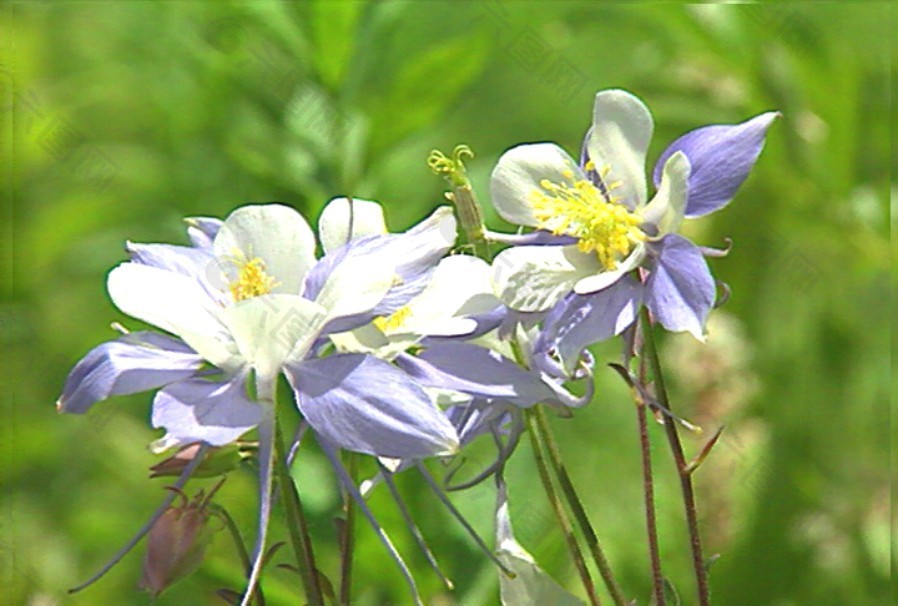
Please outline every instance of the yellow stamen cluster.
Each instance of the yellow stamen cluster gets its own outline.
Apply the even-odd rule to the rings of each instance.
[[[266,267],[264,261],[260,258],[256,257],[248,259],[242,254],[234,260],[238,268],[238,278],[229,285],[234,301],[238,302],[262,295],[269,294],[279,283],[265,272]]]
[[[616,269],[618,262],[628,256],[635,245],[647,237],[639,227],[643,219],[630,211],[608,192],[607,196],[587,179],[573,181],[574,173],[569,170],[562,175],[569,181],[565,183],[554,183],[544,179],[540,183],[542,190],[534,190],[531,195],[531,203],[540,228],[548,230],[557,235],[565,235],[577,238],[579,250],[586,253],[595,251],[599,260],[608,271]],[[587,170],[595,168],[588,165]],[[614,183],[608,189],[613,189]]]
[[[384,334],[400,329],[411,313],[411,309],[408,305],[401,308],[389,316],[382,316],[374,319],[373,324]]]

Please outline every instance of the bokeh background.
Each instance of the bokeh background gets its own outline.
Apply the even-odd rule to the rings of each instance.
[[[13,2],[0,5],[3,173],[0,457],[0,603],[15,605],[141,605],[152,601],[135,588],[141,564],[140,548],[94,587],[70,597],[64,591],[89,576],[140,526],[162,497],[165,480],[147,480],[150,455],[149,394],[113,399],[81,418],[56,415],[53,405],[69,369],[89,348],[113,336],[109,322],[126,321],[105,296],[105,273],[124,258],[124,240],[185,243],[182,216],[225,216],[241,203],[281,201],[315,218],[326,200],[341,193],[383,201],[392,229],[405,229],[443,201],[444,184],[424,164],[429,150],[467,142],[477,154],[468,167],[484,201],[488,199],[488,174],[501,152],[517,143],[552,140],[575,152],[590,121],[593,94],[602,88],[623,87],[645,99],[657,121],[651,158],[678,134],[710,122],[738,122],[771,108],[782,111],[757,166],[730,208],[687,226],[690,237],[707,246],[735,240],[731,256],[711,261],[714,272],[734,289],[730,302],[715,315],[706,347],[680,335],[664,339],[663,348],[678,410],[710,431],[726,423],[723,441],[696,476],[707,552],[720,555],[710,571],[715,603],[728,606],[866,606],[897,602],[890,590],[890,289],[889,215],[891,152],[891,57],[897,24],[895,6],[885,2],[688,5],[673,3],[322,1],[300,2]],[[610,370],[599,370],[596,401],[570,420],[552,419],[568,463],[627,594],[647,605],[649,592],[635,419],[627,392]],[[426,566],[385,495],[375,494],[372,504],[411,563],[429,604],[497,605],[497,572],[414,476],[399,482],[457,589],[447,593]],[[577,591],[578,582],[537,481],[526,442],[510,464],[511,501],[519,539],[560,582]],[[685,531],[670,457],[658,426],[652,427],[664,569],[686,604],[694,603]],[[333,519],[340,507],[333,476],[314,444],[304,448],[297,471],[325,573],[338,567]],[[367,526],[359,521],[354,603],[373,606],[410,604],[403,580]],[[223,531],[198,572],[159,598],[155,604],[222,604],[214,589],[240,586],[239,561]],[[257,502],[250,470],[231,474],[219,497],[251,540]],[[452,498],[489,540],[494,492],[486,485]],[[272,568],[264,583],[269,605],[297,604],[295,575]],[[617,344],[597,346],[600,364],[616,358]],[[705,438],[685,436],[688,452],[696,452]],[[488,209],[489,225],[503,227]],[[287,537],[277,522],[273,538]]]

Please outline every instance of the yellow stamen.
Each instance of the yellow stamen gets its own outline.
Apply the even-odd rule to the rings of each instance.
[[[411,314],[411,308],[408,306],[404,306],[389,316],[382,316],[374,319],[373,323],[381,332],[386,333],[399,330]]]
[[[540,228],[548,230],[557,235],[568,235],[578,239],[578,248],[583,252],[596,252],[599,260],[607,270],[614,270],[619,262],[628,256],[635,245],[647,238],[640,228],[643,219],[631,212],[609,192],[620,184],[610,184],[606,195],[586,178],[570,183],[554,183],[545,179],[540,182],[541,189],[535,189],[531,195],[531,202]],[[595,165],[591,162],[586,165],[587,170],[595,170]],[[569,170],[562,174],[573,182],[572,175],[568,177]],[[606,175],[609,169],[605,166],[600,173]]]
[[[238,302],[262,295],[268,294],[280,283],[267,274],[264,261],[258,257],[248,258],[241,252],[234,257],[234,262],[238,269],[238,278],[229,285],[234,301]]]

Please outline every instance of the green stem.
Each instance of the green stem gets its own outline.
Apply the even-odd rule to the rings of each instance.
[[[562,460],[560,452],[543,409],[537,406],[534,414],[536,417],[542,440],[545,444],[556,476],[559,480],[562,492],[586,541],[593,559],[616,606],[626,606],[627,602],[616,580],[593,527],[590,522],[577,492]],[[662,601],[658,606],[664,606]]]
[[[282,500],[287,516],[287,525],[291,543],[297,562],[297,567],[302,578],[307,601],[312,606],[325,606],[324,600],[320,584],[307,522],[297,488],[288,469],[281,425],[276,417],[274,443],[276,472]],[[277,379],[264,381],[258,378],[257,396],[264,405],[270,405],[276,411],[277,399],[276,389]]]
[[[539,425],[536,413],[532,410],[527,410],[526,416],[529,435],[542,484],[561,528],[570,553],[573,559],[584,588],[592,606],[602,606],[596,592],[595,587],[585,563],[581,550],[573,533],[570,521],[558,496],[551,479],[549,469],[544,452],[544,447],[539,438]]]
[[[492,259],[489,243],[486,239],[482,208],[478,200],[475,192],[467,176],[463,160],[465,156],[470,158],[474,155],[470,148],[465,145],[458,145],[453,151],[452,158],[447,157],[441,151],[433,150],[428,158],[428,163],[433,172],[444,176],[453,188],[452,194],[446,194],[454,203],[460,227],[473,251],[476,256],[488,262]]]
[[[691,547],[694,572],[696,578],[699,606],[710,606],[710,595],[698,524],[695,496],[690,473],[675,422],[672,418],[666,418],[664,425],[666,433],[676,466],[680,482]],[[672,410],[669,400],[661,367],[660,360],[655,342],[648,310],[643,308],[642,317],[644,352],[651,367],[655,388],[655,393],[660,405],[668,411]]]
[[[345,520],[343,527],[340,547],[341,551],[340,605],[345,606],[350,606],[351,584],[353,557],[354,522],[355,516],[355,502],[351,495],[347,492],[345,496],[344,504]],[[358,456],[354,453],[348,453],[348,472],[353,482],[357,482],[358,468]]]
[[[215,514],[225,525],[235,544],[242,564],[247,575],[251,574],[252,564],[251,559],[239,530],[233,519],[223,506],[212,504],[211,507]],[[258,606],[265,606],[265,600],[261,589],[261,585],[257,585],[254,596],[258,601]]]

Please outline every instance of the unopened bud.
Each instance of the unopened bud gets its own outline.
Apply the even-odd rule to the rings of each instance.
[[[182,501],[180,505],[169,507],[154,524],[147,536],[147,550],[144,561],[142,577],[139,586],[155,597],[159,595],[174,583],[194,572],[201,562],[215,529],[209,527],[208,523],[211,515],[209,504],[212,497],[222,482],[219,482],[206,498],[201,490],[190,502],[182,493]]]
[[[203,459],[192,473],[192,477],[198,478],[222,475],[238,467],[240,461],[248,455],[236,444],[229,444],[222,447],[215,447],[207,448]],[[158,463],[150,468],[150,478],[169,476],[175,477],[180,476],[185,467],[192,462],[200,450],[200,443],[194,443],[181,448],[178,452]]]

